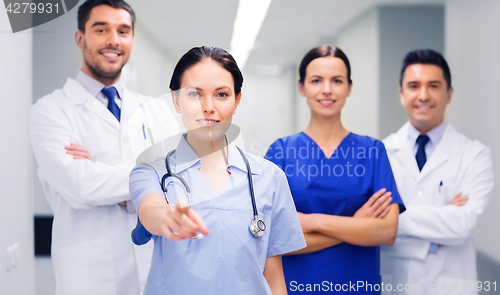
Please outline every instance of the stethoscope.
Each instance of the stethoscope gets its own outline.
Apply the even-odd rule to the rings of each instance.
[[[266,228],[265,224],[263,220],[259,219],[258,214],[254,193],[253,183],[252,178],[250,166],[248,160],[246,156],[240,148],[236,146],[236,147],[244,160],[247,170],[247,175],[249,186],[252,203],[254,218],[250,222],[249,229],[253,236],[258,238],[262,236]],[[170,203],[167,196],[167,191],[165,186],[165,182],[168,177],[172,177],[177,179],[181,182],[184,187],[186,191],[187,196],[189,205],[193,204],[192,203],[189,186],[185,180],[179,175],[172,171],[169,162],[170,156],[176,151],[175,149],[170,151],[167,155],[165,159],[165,164],[167,173],[163,175],[161,182],[161,187],[164,193],[167,203]],[[199,239],[203,238],[203,234],[199,234],[191,239]]]

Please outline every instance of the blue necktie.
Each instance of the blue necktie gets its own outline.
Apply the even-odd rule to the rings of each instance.
[[[429,137],[424,134],[420,134],[415,142],[418,144],[418,149],[415,157],[420,171],[421,171],[426,162],[425,146],[428,142],[429,141]]]
[[[117,94],[117,91],[115,87],[111,87],[107,88],[104,88],[101,90],[103,94],[107,97],[108,101],[107,109],[116,117],[118,121],[120,121],[120,117],[121,111],[115,101],[115,98]]]
[[[424,134],[420,134],[417,138],[418,149],[416,154],[415,157],[417,160],[418,170],[422,171],[422,169],[427,161],[427,157],[425,154],[425,146],[429,141],[429,136],[428,136]],[[429,248],[429,253],[431,254],[435,254],[437,253],[439,249],[439,245],[432,242]]]
[[[420,134],[417,139],[416,142],[418,144],[418,148],[416,156],[416,160],[420,171],[421,171],[426,162],[426,159],[425,146],[428,142],[430,139],[427,135],[423,134]],[[431,242],[430,247],[428,253],[432,254],[436,254],[437,253],[439,249],[439,245]]]

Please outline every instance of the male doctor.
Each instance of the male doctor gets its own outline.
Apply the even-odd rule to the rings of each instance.
[[[82,66],[75,79],[69,78],[64,86],[38,100],[31,109],[29,120],[32,145],[39,167],[38,173],[46,196],[54,213],[52,240],[52,257],[56,280],[57,294],[111,295],[140,294],[144,287],[151,259],[152,245],[140,247],[134,246],[131,239],[131,232],[137,221],[137,215],[129,204],[129,175],[140,152],[151,145],[151,134],[157,141],[178,133],[178,125],[167,105],[160,101],[145,97],[126,89],[122,84],[120,78],[122,68],[127,63],[133,44],[135,16],[130,6],[122,0],[88,0],[78,9],[78,29],[75,35],[76,44],[82,52]]]
[[[384,284],[391,284],[393,291],[386,294],[430,294],[477,294],[476,287],[477,276],[476,263],[476,251],[473,238],[478,229],[483,214],[487,208],[493,187],[493,173],[490,149],[476,140],[471,140],[455,130],[444,118],[445,107],[450,103],[453,90],[451,83],[451,75],[447,63],[440,53],[432,50],[419,50],[408,53],[403,62],[400,79],[400,101],[407,113],[409,122],[384,140],[399,191],[407,209],[400,217],[397,238],[394,245],[383,247],[381,253],[381,273]]]

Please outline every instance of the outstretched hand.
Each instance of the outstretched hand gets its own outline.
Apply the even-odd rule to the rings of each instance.
[[[388,214],[390,209],[390,205],[392,201],[392,192],[386,192],[385,188],[378,191],[370,197],[366,203],[359,209],[354,213],[353,217],[361,218],[363,217],[374,218],[378,218],[382,219]]]
[[[174,205],[169,205],[166,213],[164,216],[161,227],[163,236],[171,240],[179,241],[187,238],[191,238],[196,236],[198,232],[204,235],[210,234],[204,222],[198,214],[184,201],[180,201]]]
[[[68,154],[73,155],[74,160],[75,159],[87,159],[93,161],[91,162],[95,162],[95,161],[89,151],[89,150],[78,144],[72,143],[69,145],[65,146],[66,152]]]

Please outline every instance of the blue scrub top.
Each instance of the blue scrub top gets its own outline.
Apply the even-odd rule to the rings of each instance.
[[[248,226],[253,217],[253,212],[245,162],[234,145],[228,145],[228,162],[229,180],[217,195],[211,188],[199,170],[201,161],[183,136],[176,150],[169,160],[172,170],[185,179],[191,188],[192,209],[202,217],[210,233],[202,239],[196,240],[171,241],[162,236],[154,236],[154,249],[152,263],[144,294],[272,294],[263,274],[266,258],[298,250],[306,246],[285,174],[274,164],[262,158],[251,155],[247,155],[251,169],[259,218],[263,220],[267,227],[262,237],[256,238],[250,232]],[[131,199],[136,209],[143,198],[148,194],[155,193],[163,194],[160,183],[162,176],[166,173],[165,156],[152,163],[142,164],[132,170],[130,178],[130,187]],[[188,201],[184,186],[176,179],[169,177],[166,181],[167,194],[170,204],[174,204],[180,200]]]
[[[331,157],[327,158],[315,142],[305,132],[276,140],[270,147],[265,158],[277,164],[286,173],[297,211],[304,213],[318,213],[342,216],[352,216],[378,189],[385,188],[392,193],[393,203],[398,203],[402,213],[405,209],[397,188],[383,142],[376,139],[351,133],[345,137]],[[313,253],[283,257],[283,266],[289,294],[305,292],[311,294],[327,292],[332,293],[344,289],[339,293],[368,294],[381,294],[376,291],[370,292],[370,287],[366,284],[379,285],[371,289],[380,290],[380,279],[379,246],[366,247],[343,243],[336,246]],[[358,280],[368,287],[352,288],[352,284],[358,285]]]

